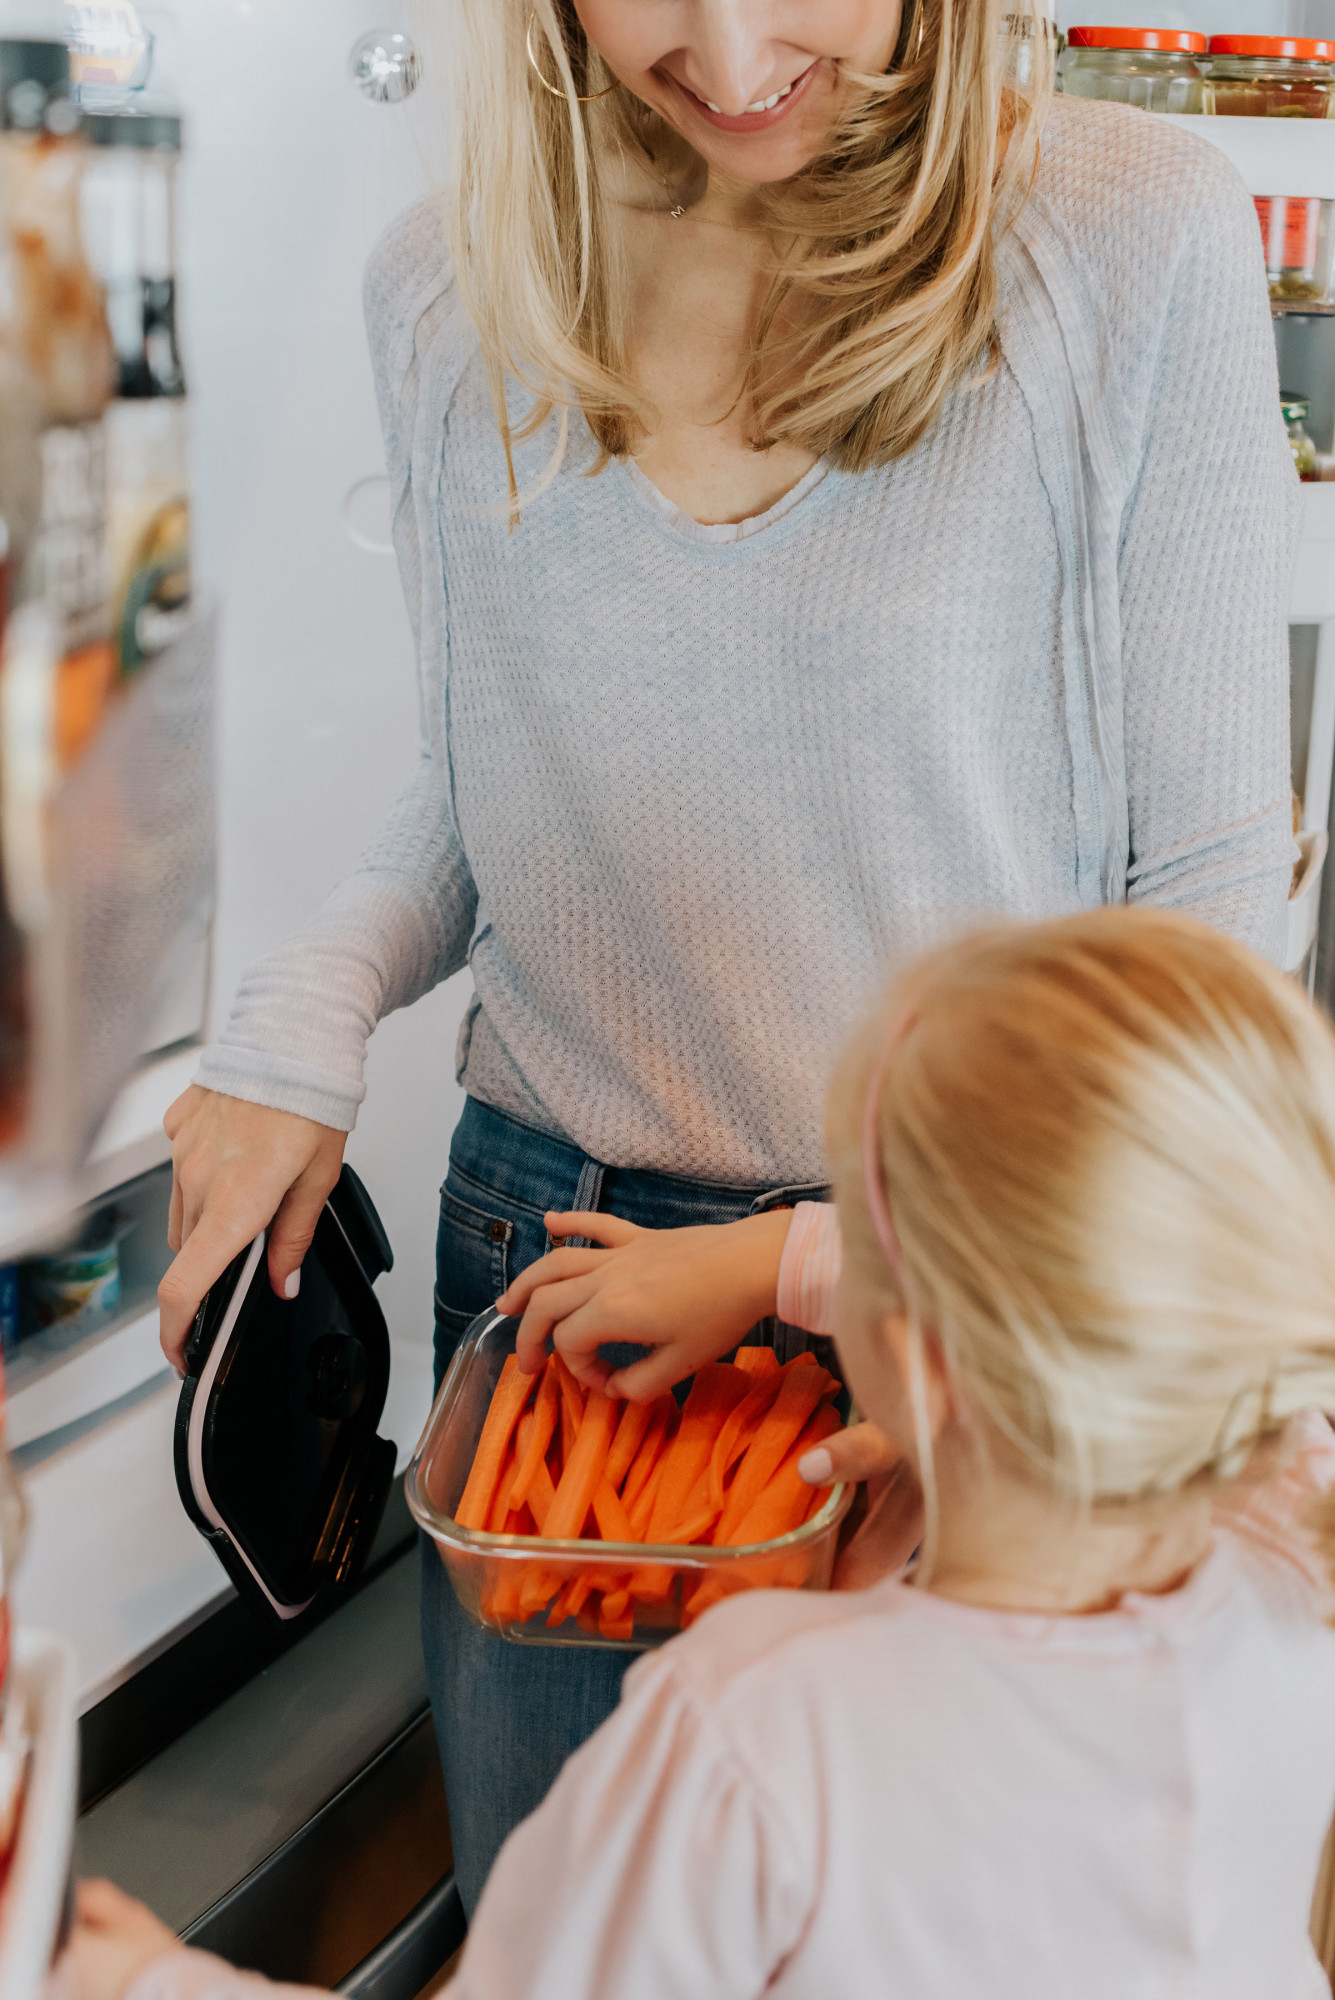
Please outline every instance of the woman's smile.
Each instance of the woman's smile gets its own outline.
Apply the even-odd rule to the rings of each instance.
[[[741,112],[728,113],[718,105],[705,99],[669,72],[660,69],[657,74],[684,98],[690,110],[716,129],[736,134],[767,130],[780,122],[802,98],[820,66],[820,58],[783,86],[759,102],[746,105]]]

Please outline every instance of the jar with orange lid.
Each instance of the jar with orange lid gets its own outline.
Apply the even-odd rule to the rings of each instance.
[[[1335,40],[1253,35],[1216,35],[1209,40],[1206,109],[1220,116],[1310,118],[1323,119],[1335,115]]]
[[[1202,113],[1206,108],[1201,62],[1207,43],[1204,34],[1173,28],[1135,28],[1082,26],[1069,29],[1066,48],[1058,62],[1058,85],[1063,94],[1074,97],[1112,101],[1152,111],[1170,113]]]

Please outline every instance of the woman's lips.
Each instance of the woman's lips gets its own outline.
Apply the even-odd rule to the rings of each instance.
[[[769,129],[785,117],[804,93],[821,64],[817,60],[790,83],[764,101],[761,108],[734,115],[723,113],[672,76],[668,78],[696,113],[714,128],[724,132],[746,134]]]

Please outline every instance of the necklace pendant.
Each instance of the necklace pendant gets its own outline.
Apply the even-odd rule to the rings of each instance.
[[[669,210],[670,217],[674,219],[680,219],[687,213],[684,205],[678,204]]]

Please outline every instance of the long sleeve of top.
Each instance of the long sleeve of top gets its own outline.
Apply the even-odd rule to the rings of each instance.
[[[420,648],[422,758],[377,841],[313,923],[251,971],[199,1077],[212,1087],[347,1127],[360,1101],[366,1040],[377,1020],[468,962],[475,990],[459,1042],[459,1079],[473,1096],[604,1161],[753,1188],[819,1180],[823,1091],[836,1052],[890,969],[977,922],[1055,916],[1090,902],[1078,663],[1069,635],[1072,566],[1035,412],[1044,370],[1023,377],[1011,358],[951,390],[931,431],[911,453],[856,475],[823,461],[763,516],[713,527],[681,514],[628,458],[604,466],[579,414],[553,476],[554,422],[515,448],[523,518],[512,532],[491,395],[429,203],[394,225],[367,273],[368,318],[395,498],[396,543]],[[1101,421],[1119,500],[1114,549],[1121,686],[1113,717],[1128,896],[1190,911],[1278,959],[1291,863],[1284,619],[1296,487],[1279,418],[1260,237],[1242,184],[1219,152],[1191,134],[1116,106],[1058,101],[1048,122],[1027,215],[1071,278],[1063,312]]]

